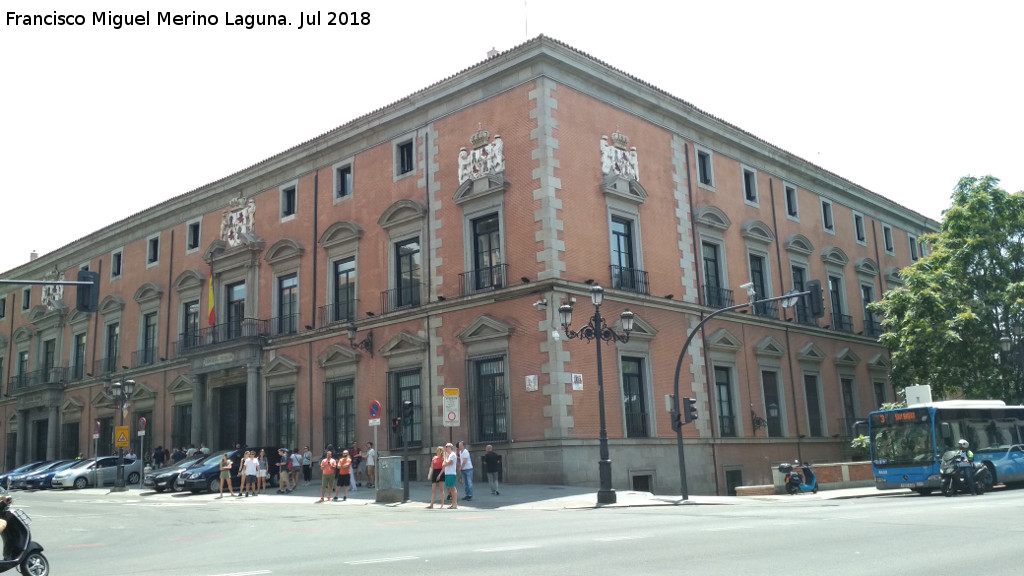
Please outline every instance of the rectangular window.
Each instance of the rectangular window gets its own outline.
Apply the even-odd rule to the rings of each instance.
[[[911,260],[916,261],[919,259],[918,246],[917,240],[915,236],[908,234],[909,251]]]
[[[53,370],[55,366],[56,354],[56,339],[49,339],[43,342],[43,356],[42,360],[43,378],[48,382],[58,381],[54,379]]]
[[[25,350],[18,352],[17,361],[17,376],[19,377],[19,381],[23,381],[27,379],[27,376],[30,371],[29,358],[29,352]]]
[[[295,390],[277,390],[270,393],[270,419],[269,444],[275,446],[292,447],[297,446],[296,429]]]
[[[73,338],[72,358],[71,359],[71,379],[76,381],[84,378],[86,361],[86,348],[87,338],[86,333],[76,333]]]
[[[395,244],[395,289],[391,309],[420,305],[420,280],[421,276],[420,265],[421,254],[419,238],[413,238]]]
[[[645,387],[645,381],[643,367],[643,359],[636,357],[623,357],[621,361],[624,409],[625,413],[626,436],[630,438],[637,438],[648,437],[650,434],[648,422],[649,417]]]
[[[122,251],[118,250],[111,254],[111,270],[110,272],[111,278],[116,278],[121,276],[122,272]]]
[[[766,412],[765,417],[767,424],[767,435],[770,437],[782,437],[782,405],[779,391],[778,376],[777,372],[765,370],[761,372],[762,384]]]
[[[697,150],[697,167],[699,183],[706,186],[713,187],[713,169],[711,153],[703,150]]]
[[[829,200],[822,199],[821,201],[822,221],[824,230],[831,232],[834,232],[834,225],[832,204]]]
[[[299,314],[298,305],[299,305],[298,282],[296,273],[278,278],[278,324],[276,334],[291,334],[297,332],[298,318]]]
[[[243,330],[245,314],[246,286],[244,282],[230,284],[225,287],[227,305],[226,310],[227,338],[230,339],[238,338],[243,336]]]
[[[148,238],[147,243],[147,265],[152,265],[158,263],[159,259],[160,240],[158,235]]]
[[[861,284],[861,290],[864,319],[864,331],[867,336],[877,336],[881,334],[881,328],[880,324],[875,318],[871,311],[868,309],[868,305],[873,302],[873,288],[871,285]]]
[[[422,445],[422,409],[420,375],[420,370],[409,370],[407,371],[389,373],[389,410],[388,414],[399,415],[403,414],[403,402],[408,401],[412,402],[413,408],[413,422],[411,426],[407,426],[403,421],[401,428],[401,433],[391,431],[389,446],[392,450],[401,448],[404,440],[410,447]]]
[[[720,437],[737,437],[735,409],[733,398],[733,392],[731,386],[731,370],[727,367],[715,366],[714,371],[716,399],[718,417],[719,431]]]
[[[758,202],[757,184],[756,179],[756,174],[753,170],[744,168],[742,172],[744,192],[744,198],[747,202],[754,203]]]
[[[821,402],[818,379],[817,374],[808,374],[804,373],[804,385],[808,416],[809,436],[814,437],[823,437]]]
[[[721,264],[719,260],[719,246],[708,242],[702,242],[702,251],[706,304],[714,308],[720,308],[732,305],[731,293],[723,287],[723,280],[721,276]]]
[[[187,223],[186,238],[186,250],[189,251],[196,250],[200,247],[201,237],[201,221],[199,220]]]
[[[332,299],[332,310],[330,317],[330,322],[346,322],[355,318],[355,279],[356,269],[354,256],[334,262],[334,291]]]
[[[156,359],[157,349],[157,325],[158,317],[157,312],[150,312],[143,315],[143,338],[141,354],[138,359],[139,365],[148,365],[154,363]]]
[[[845,308],[843,304],[842,289],[842,281],[839,277],[833,276],[828,276],[829,300],[831,306],[833,326],[834,330],[845,331],[847,332],[852,331],[852,320],[849,316],[845,314]]]
[[[857,242],[862,244],[866,243],[866,233],[864,217],[858,213],[853,213],[855,233]]]
[[[119,323],[111,323],[106,326],[106,338],[105,355],[102,367],[102,373],[109,374],[117,371],[119,367],[118,361],[119,343]]]
[[[882,229],[883,229],[884,247],[886,252],[890,255],[894,253],[893,231],[891,226],[883,224]]]
[[[787,216],[794,219],[798,219],[799,213],[797,191],[795,187],[786,185],[785,188],[785,197]]]
[[[634,237],[633,230],[634,222],[628,219],[613,216],[611,223],[611,246],[612,288],[628,290],[646,293],[645,279],[639,276],[643,273],[636,269]]]
[[[397,145],[396,150],[396,165],[398,175],[410,173],[415,169],[413,149],[413,140],[408,140]]]
[[[6,318],[6,310],[7,298],[8,297],[4,296],[0,298],[0,318]]]
[[[856,421],[856,412],[854,396],[854,382],[852,378],[844,377],[841,380],[841,396],[844,418],[844,422],[842,428],[844,437],[853,437],[853,427]]]
[[[481,290],[491,288],[500,288],[504,286],[503,269],[501,260],[500,241],[500,230],[498,214],[494,213],[473,220],[472,225],[474,260],[474,290]]]
[[[474,440],[478,442],[505,442],[508,437],[508,419],[506,397],[507,398],[504,356],[471,361],[474,381]]]
[[[813,324],[814,320],[809,309],[806,298],[800,298],[795,305],[795,313],[797,322],[804,324]],[[796,291],[801,292],[805,290],[806,278],[806,269],[801,266],[795,265],[791,265],[792,289]]]
[[[80,422],[65,422],[61,424],[61,439],[60,458],[65,459],[74,459],[80,454],[79,443],[79,430]]]
[[[880,381],[873,381],[873,387],[875,402],[876,409],[882,409],[882,405],[886,402],[885,383]]]
[[[770,297],[768,283],[765,257],[754,254],[749,254],[750,277],[753,284],[757,300],[762,300]],[[754,313],[761,316],[768,316],[775,317],[777,309],[774,302],[760,302],[754,305]]]
[[[26,310],[30,309],[31,305],[31,288],[24,288],[22,292],[22,310]]]
[[[325,428],[326,442],[337,447],[348,447],[356,440],[355,389],[354,381],[350,379],[326,382],[327,404],[325,408]]]
[[[281,196],[280,200],[281,210],[281,217],[285,218],[296,215],[297,205],[296,186],[288,186],[281,189]]]
[[[188,447],[192,442],[192,403],[177,404],[172,407],[172,434],[171,432],[172,445],[184,448]]]
[[[199,320],[199,300],[182,303],[182,348],[188,348],[198,346],[200,325]]]
[[[343,198],[351,195],[353,187],[353,175],[351,164],[335,168],[335,198]]]

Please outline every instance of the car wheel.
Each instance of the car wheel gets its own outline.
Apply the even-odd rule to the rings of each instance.
[[[210,481],[209,488],[209,493],[218,493],[220,488],[220,482],[219,478],[215,478]]]
[[[154,487],[155,492],[160,493],[164,492],[165,490],[165,488],[161,487]]]
[[[28,576],[49,576],[49,566],[48,561],[42,553],[38,552],[30,552],[22,563],[20,568],[23,575]]]
[[[140,476],[138,472],[131,472],[128,477],[126,482],[130,485],[137,484],[139,481]]]
[[[80,477],[75,479],[73,486],[78,489],[85,489],[88,485],[88,480],[84,477]]]

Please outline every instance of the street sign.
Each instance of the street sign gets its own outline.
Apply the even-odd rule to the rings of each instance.
[[[459,389],[455,388],[445,388],[443,391],[443,425],[446,427],[458,427],[461,425],[460,420],[460,404]]]
[[[146,430],[147,425],[147,421],[145,417],[140,417],[138,421],[138,425],[137,427],[140,432],[145,432]]]
[[[98,440],[100,436],[101,424],[99,421],[96,421],[94,425],[93,438],[94,440]]]
[[[375,400],[370,403],[369,410],[369,417],[372,419],[379,419],[380,415],[381,407],[380,401]]]
[[[118,448],[126,448],[130,446],[129,437],[130,431],[128,426],[117,426],[115,429],[115,446]]]
[[[380,418],[373,418],[369,419],[369,426],[371,427],[375,427],[380,426],[381,420]]]

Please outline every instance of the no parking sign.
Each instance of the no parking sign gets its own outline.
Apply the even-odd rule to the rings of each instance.
[[[459,389],[451,388],[445,388],[443,391],[443,425],[446,427],[460,427],[460,404]]]

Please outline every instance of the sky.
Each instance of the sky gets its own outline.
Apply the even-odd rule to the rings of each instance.
[[[294,1],[99,0],[47,1],[4,0],[0,33],[0,176],[4,216],[0,225],[0,273],[24,264],[33,250],[44,255],[135,213],[229,175],[479,63],[490,49],[507,50],[543,33],[645,81],[779,147],[937,221],[962,175],[994,175],[1011,192],[1023,190],[1020,26],[1024,4],[1007,2],[807,2],[630,0],[467,2],[394,0],[354,2]],[[82,14],[86,26],[24,26],[10,15],[52,15]],[[149,26],[93,25],[93,13],[136,14],[149,10]],[[170,11],[180,15],[215,15],[217,25],[158,26],[157,13]],[[285,15],[290,25],[247,28],[226,23],[246,14]],[[328,25],[329,13],[340,8],[357,11],[361,25]],[[298,27],[300,13],[321,15],[321,25]]]

